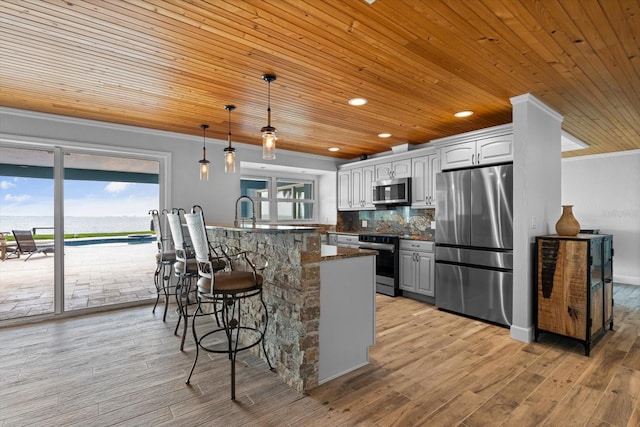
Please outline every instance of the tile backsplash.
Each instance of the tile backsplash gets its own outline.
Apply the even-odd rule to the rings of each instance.
[[[434,240],[435,230],[431,228],[431,222],[435,220],[435,209],[412,209],[406,206],[400,206],[390,209],[386,209],[355,211],[339,211],[337,219],[336,232],[364,233],[369,232],[386,233],[419,237],[425,240]]]

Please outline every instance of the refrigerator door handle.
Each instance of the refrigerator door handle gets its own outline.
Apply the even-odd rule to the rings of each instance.
[[[500,280],[500,304],[501,312],[507,326],[511,327],[511,324],[507,315],[505,308],[504,286],[504,281]]]

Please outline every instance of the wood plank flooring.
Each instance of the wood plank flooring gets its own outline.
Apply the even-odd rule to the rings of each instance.
[[[402,298],[377,297],[377,343],[370,351],[370,365],[321,386],[304,395],[291,390],[255,356],[243,353],[237,371],[237,402],[229,400],[229,362],[222,355],[202,355],[189,387],[184,382],[193,360],[194,346],[189,336],[184,352],[179,352],[179,338],[173,335],[175,315],[165,323],[148,306],[18,327],[0,329],[0,426],[201,426],[418,426],[640,426],[640,287],[615,284],[615,328],[594,347],[589,358],[584,356],[582,346],[568,340],[542,335],[540,343],[524,344],[509,338],[509,330],[436,310],[433,306]]]

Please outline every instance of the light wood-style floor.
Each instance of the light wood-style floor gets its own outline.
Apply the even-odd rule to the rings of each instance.
[[[0,330],[0,426],[41,426],[165,425],[176,426],[337,426],[412,426],[417,425],[440,426],[640,426],[640,287],[615,285],[615,327],[585,358],[582,346],[569,341],[541,336],[541,343],[524,344],[510,339],[508,330],[436,310],[433,306],[402,298],[377,297],[377,343],[371,350],[371,365],[318,387],[306,396],[291,390],[255,356],[245,355],[238,369],[237,402],[229,400],[229,362],[222,355],[206,355],[199,361],[190,387],[183,383],[193,360],[194,347],[190,337],[184,352],[179,352],[179,339],[173,335],[175,317],[163,324],[160,314],[152,315],[150,306]]]

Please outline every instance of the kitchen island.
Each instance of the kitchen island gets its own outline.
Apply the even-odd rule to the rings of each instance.
[[[264,255],[268,258],[268,265],[264,272],[263,295],[268,308],[269,319],[265,342],[266,349],[277,372],[288,385],[303,393],[322,383],[368,364],[368,349],[375,341],[375,251],[335,247],[321,244],[319,231],[311,227],[273,226],[239,227],[210,224],[207,229],[210,241],[215,244],[225,244]],[[244,305],[249,311],[262,312],[259,302]],[[258,327],[264,319],[255,319]]]

